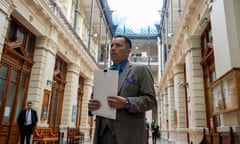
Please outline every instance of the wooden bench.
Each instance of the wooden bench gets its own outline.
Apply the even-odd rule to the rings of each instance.
[[[32,141],[33,143],[34,144],[34,142],[39,142],[40,144],[45,143],[58,143],[59,139],[58,133],[54,133],[52,129],[52,128],[43,127],[39,128],[41,127],[37,127],[35,130]]]
[[[84,133],[79,131],[81,130],[78,128],[72,128],[68,127],[67,130],[67,144],[75,144],[75,143],[79,144],[83,144],[84,142]]]
[[[201,142],[199,143],[202,144],[234,144],[234,135],[232,127],[230,127],[229,130],[229,132],[217,132],[215,133],[211,132],[207,132],[205,128],[203,130],[203,138]]]

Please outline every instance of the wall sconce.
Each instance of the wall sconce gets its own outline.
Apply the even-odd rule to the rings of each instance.
[[[47,80],[47,86],[53,87],[52,86],[56,81],[51,80]]]

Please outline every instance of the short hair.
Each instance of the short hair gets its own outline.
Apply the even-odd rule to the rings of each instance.
[[[124,38],[126,43],[127,48],[132,48],[132,42],[131,41],[127,36],[123,35],[116,35],[112,38]]]
[[[32,104],[32,101],[28,101],[27,104]]]

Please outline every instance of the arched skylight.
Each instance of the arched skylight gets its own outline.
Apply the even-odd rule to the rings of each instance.
[[[157,34],[158,32],[156,25],[159,25],[160,21],[160,15],[159,11],[162,7],[162,0],[108,0],[108,4],[110,9],[112,12],[112,20],[113,24],[117,26],[115,33],[118,34],[123,34],[121,33],[128,34],[132,35],[130,34],[136,35],[141,34],[139,35]]]

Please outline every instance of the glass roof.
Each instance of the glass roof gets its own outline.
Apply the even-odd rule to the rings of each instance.
[[[160,22],[160,10],[162,7],[162,0],[107,0],[107,11],[105,8],[105,13],[107,16],[108,21],[111,26],[110,27],[113,34],[125,34],[131,36],[142,36],[157,35],[158,33],[159,26]]]

